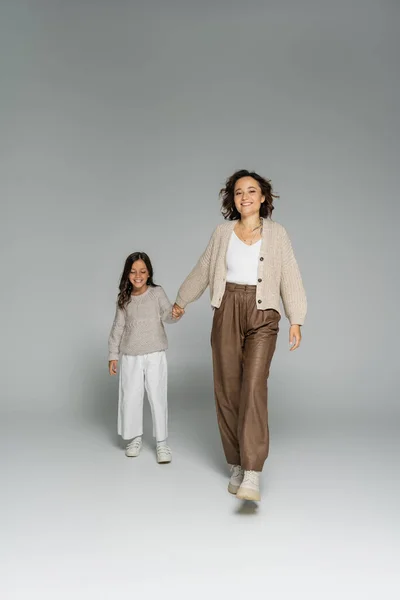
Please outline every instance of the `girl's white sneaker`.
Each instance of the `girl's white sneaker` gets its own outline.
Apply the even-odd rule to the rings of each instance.
[[[249,470],[250,471],[244,471],[244,477],[242,482],[236,495],[238,499],[254,501],[260,501],[261,497],[260,496],[259,484],[260,476],[260,472],[253,471]]]
[[[238,491],[243,480],[244,475],[244,471],[240,465],[231,465],[230,467],[231,471],[231,475],[228,486],[228,491],[232,494],[236,495]]]
[[[125,455],[128,457],[137,457],[140,453],[142,446],[142,439],[141,437],[137,437],[127,444],[125,451]]]
[[[172,453],[170,448],[166,445],[161,445],[156,448],[157,461],[159,464],[170,463],[172,459]]]

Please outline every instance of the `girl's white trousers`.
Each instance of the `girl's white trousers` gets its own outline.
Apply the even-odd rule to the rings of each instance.
[[[119,395],[118,418],[118,433],[125,439],[130,439],[143,435],[143,406],[144,392],[146,391],[151,409],[153,424],[153,435],[158,442],[166,439],[168,435],[167,376],[167,363],[165,350],[148,354],[136,356],[122,355],[119,367]]]

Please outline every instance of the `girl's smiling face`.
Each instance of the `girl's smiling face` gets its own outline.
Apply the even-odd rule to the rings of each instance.
[[[142,260],[138,260],[133,263],[129,275],[129,280],[132,284],[135,292],[144,291],[147,286],[147,281],[149,277],[149,272],[144,261]]]

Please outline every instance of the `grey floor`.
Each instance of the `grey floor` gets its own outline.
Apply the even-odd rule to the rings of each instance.
[[[239,501],[226,492],[227,474],[220,446],[211,398],[204,402],[172,401],[170,442],[174,453],[172,465],[156,465],[148,408],[145,414],[147,443],[139,459],[127,459],[115,434],[115,402],[100,405],[98,414],[70,417],[58,415],[9,415],[1,420],[2,525],[1,541],[3,574],[0,585],[3,600],[41,599],[112,600],[119,598],[218,598],[234,597],[284,599],[399,599],[399,491],[398,468],[400,442],[389,427],[356,425],[326,428],[285,426],[284,422],[271,423],[272,438],[270,455],[263,477],[263,497],[259,506]]]

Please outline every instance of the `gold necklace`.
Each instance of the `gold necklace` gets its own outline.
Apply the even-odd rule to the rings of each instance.
[[[260,230],[260,235],[262,236],[263,225],[263,221],[261,217],[260,216],[260,221],[259,225],[252,230],[250,240],[246,239],[245,237],[240,234],[240,239],[245,243],[248,245],[253,245],[254,241],[255,233],[258,230]],[[241,220],[240,222],[240,226],[242,224]]]

